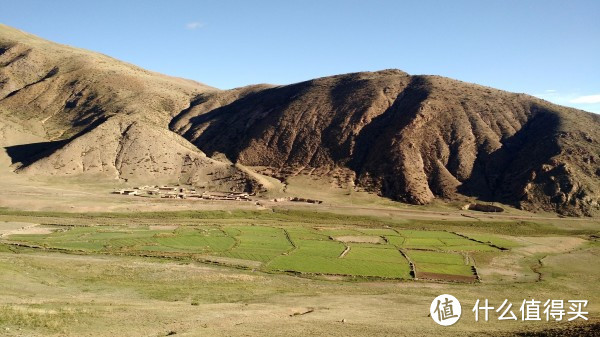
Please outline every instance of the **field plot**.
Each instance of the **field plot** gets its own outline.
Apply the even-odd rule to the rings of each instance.
[[[226,231],[236,239],[237,243],[231,250],[224,252],[220,255],[233,258],[256,261],[265,262],[294,248],[286,238],[284,230],[277,228],[265,226],[245,226],[243,227],[227,227]]]
[[[489,244],[506,249],[513,248],[521,246],[518,242],[499,236],[490,234],[465,234],[465,236],[484,243]]]
[[[403,230],[398,230],[395,235],[388,234],[384,236],[388,242],[400,248],[407,249],[421,249],[443,251],[497,251],[497,248],[449,232],[441,231]]]
[[[399,230],[388,228],[322,227],[316,228],[298,225],[281,227],[256,225],[139,226],[113,225],[105,226],[70,227],[66,226],[46,226],[44,234],[28,234],[18,233],[5,236],[5,241],[41,247],[92,253],[145,255],[149,254],[159,257],[181,257],[234,266],[239,266],[273,272],[285,272],[316,275],[333,275],[406,279],[412,278],[410,263],[413,262],[414,276],[421,279],[437,279],[459,281],[475,281],[476,274],[468,253],[485,251],[494,252],[499,249],[483,243],[483,240],[504,243],[502,238],[481,237],[478,241],[445,231]]]
[[[314,274],[328,274],[354,276],[394,278],[410,278],[410,270],[407,262],[397,250],[390,246],[379,248],[351,246],[347,254],[341,257],[342,253],[346,250],[346,246],[336,241],[300,240],[296,243],[298,248],[288,255],[277,257],[267,265],[270,270],[281,271],[287,271]]]
[[[293,241],[296,240],[328,240],[329,236],[322,233],[311,228],[303,227],[286,227],[285,230]]]
[[[424,251],[416,250],[409,250],[405,252],[415,265],[415,275],[417,278],[432,279],[451,280],[455,281],[474,280],[476,277],[474,273],[473,266],[469,264],[468,258],[459,253],[449,252]]]
[[[128,246],[152,244],[154,235],[162,231],[155,231],[142,228],[130,228],[118,226],[107,226],[105,227],[56,227],[54,231],[50,234],[41,234],[29,235],[23,234],[15,235],[11,235],[10,239],[16,241],[25,241],[29,243],[45,247],[72,250],[95,251],[110,249],[116,250]]]
[[[177,251],[180,252],[206,253],[223,252],[231,249],[235,244],[235,239],[229,236],[219,228],[214,227],[202,228],[187,228],[183,227],[178,229],[173,233],[157,234],[155,240],[155,245],[142,247],[143,249],[154,250],[157,248]]]

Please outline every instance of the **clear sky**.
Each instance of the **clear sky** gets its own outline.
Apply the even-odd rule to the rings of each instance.
[[[397,68],[413,74],[436,74],[516,92],[532,94],[557,103],[600,113],[600,0],[545,0],[365,1],[304,0],[252,1],[205,0],[133,1],[0,0],[0,22],[54,41],[100,52],[158,72],[192,79],[223,89],[258,83],[286,84],[338,73]]]

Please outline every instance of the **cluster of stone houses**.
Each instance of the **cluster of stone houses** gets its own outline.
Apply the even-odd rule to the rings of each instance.
[[[131,189],[123,189],[112,192],[115,194],[134,196],[151,197],[157,197],[171,199],[190,199],[213,200],[249,201],[251,200],[251,194],[244,192],[210,192],[206,191],[200,192],[193,187],[175,186],[169,186],[165,185],[161,186],[147,186],[135,187]]]
[[[255,195],[245,192],[218,192],[198,191],[195,187],[178,186],[170,186],[166,185],[160,186],[154,186],[146,185],[144,186],[134,187],[130,189],[124,189],[113,191],[114,194],[126,195],[131,196],[150,197],[170,199],[186,199],[209,200],[247,201],[252,201],[251,196]],[[284,197],[280,198],[271,199],[272,202],[282,202],[286,201],[297,202],[302,202],[314,204],[322,204],[321,200],[312,199],[297,197]]]

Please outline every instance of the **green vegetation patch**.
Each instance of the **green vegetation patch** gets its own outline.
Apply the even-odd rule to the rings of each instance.
[[[286,257],[303,258],[308,258],[316,256],[320,257],[331,258],[338,258],[342,253],[345,250],[346,246],[340,242],[331,240],[296,240],[294,242],[298,248]]]
[[[267,265],[270,270],[318,274],[330,274],[354,276],[395,278],[410,278],[410,269],[407,261],[392,245],[361,244],[351,244],[349,251],[341,258],[342,253],[346,250],[346,246],[339,242],[331,240],[298,240],[294,242],[298,248],[287,255],[277,257]]]
[[[224,252],[234,247],[236,241],[219,228],[214,228],[210,227],[206,228],[197,228],[181,227],[175,231],[174,235],[170,236],[165,236],[155,235],[155,239],[158,245],[161,249],[166,248],[170,248],[179,251],[198,253],[220,252]]]
[[[297,227],[286,227],[285,230],[289,235],[292,240],[328,240],[328,235],[321,233],[314,229],[305,227],[301,227],[295,226]]]
[[[389,243],[403,249],[423,249],[445,251],[495,251],[498,249],[487,245],[461,236],[450,232],[442,231],[397,230],[397,236],[391,235],[386,235],[385,238]]]
[[[236,227],[229,229],[229,233],[237,233],[235,236],[236,243],[234,247],[228,251],[222,253],[221,255],[232,258],[266,262],[294,248],[287,238],[283,229],[265,226],[244,226],[242,227]]]
[[[410,278],[409,263],[399,250],[403,250],[416,266],[418,271],[454,275],[464,275],[472,270],[467,260],[460,252],[494,252],[498,249],[449,232],[406,229],[342,227],[287,225],[283,226],[255,225],[142,225],[130,226],[120,225],[72,227],[56,226],[51,234],[25,234],[8,236],[8,240],[51,248],[89,252],[132,254],[152,252],[156,255],[168,257],[175,256],[206,260],[210,259],[225,264],[249,266],[267,271],[279,271],[304,273],[393,278]],[[346,243],[332,239],[346,236]]]
[[[403,247],[406,238],[405,238],[401,236],[385,236],[385,238],[388,242],[388,243],[397,247]]]
[[[309,259],[293,255],[285,256],[275,258],[269,265],[269,270],[286,271],[290,271],[303,273],[324,274],[355,276],[375,277],[396,278],[410,278],[410,271],[407,263],[393,263],[378,261],[372,261],[356,259],[336,258],[317,256],[313,256]]]
[[[466,234],[468,237],[481,242],[492,244],[499,247],[506,248],[514,248],[522,245],[518,243],[509,239],[504,238],[496,235],[486,234]]]
[[[377,247],[358,245],[352,244],[349,251],[344,257],[344,259],[352,260],[371,261],[383,262],[401,264],[406,264],[407,261],[398,250],[394,248],[389,246],[381,248]]]
[[[421,263],[416,266],[417,273],[422,272],[439,274],[454,275],[469,276],[473,275],[473,271],[471,266],[467,265],[446,264],[428,263]]]
[[[465,257],[459,253],[447,252],[425,251],[407,250],[406,253],[410,259],[414,262],[417,273],[421,272],[441,274],[452,275],[470,276],[473,275],[472,265],[466,263]]]
[[[411,260],[418,264],[423,263],[453,264],[456,265],[465,265],[465,258],[461,254],[445,252],[425,251],[420,251],[410,250],[406,252]]]

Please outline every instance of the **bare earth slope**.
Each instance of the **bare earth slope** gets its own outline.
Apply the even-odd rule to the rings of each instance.
[[[18,172],[39,175],[101,174],[120,179],[182,181],[200,184],[207,182],[208,176],[231,177],[214,181],[228,181],[227,189],[254,185],[247,174],[228,164],[208,158],[223,153],[233,162],[248,166],[266,167],[266,172],[283,179],[299,173],[317,175],[409,203],[426,204],[437,198],[460,201],[469,197],[512,204],[528,210],[552,211],[570,215],[594,215],[599,213],[600,185],[600,119],[597,115],[548,103],[530,96],[506,92],[436,76],[413,76],[397,70],[340,75],[284,86],[259,85],[223,91],[194,82],[153,73],[99,54],[52,43],[0,24],[0,116],[46,140],[37,145],[6,148],[14,163],[21,162]]]
[[[233,165],[212,160],[184,139],[166,129],[147,123],[119,117],[114,117],[81,136],[72,140],[48,156],[39,159],[18,171],[33,174],[48,173],[54,175],[96,174],[102,176],[130,181],[161,183],[191,184],[219,190],[254,190],[249,177]]]
[[[232,190],[246,189],[255,185],[247,175],[230,164],[209,159],[194,146],[167,128],[173,114],[186,108],[192,98],[199,94],[217,90],[196,82],[153,73],[99,54],[53,43],[0,24],[0,116],[13,124],[25,128],[42,139],[38,142],[31,144],[4,139],[2,145],[18,145],[7,149],[17,167],[24,165],[17,172],[36,175],[67,175],[91,174],[118,179],[152,182],[192,183],[217,189]]]
[[[191,98],[201,92],[217,90],[199,83],[154,73],[103,55],[46,41],[31,35],[0,24],[0,105],[6,110],[24,119],[33,119],[41,122],[50,138],[71,136],[86,127],[117,114],[135,115],[155,123],[167,125],[171,118],[171,113],[185,109]]]
[[[600,117],[583,111],[557,106],[524,94],[515,94],[435,76],[411,76],[395,69],[372,73],[358,73],[317,79],[287,86],[267,88],[250,92],[231,103],[214,108],[214,100],[231,93],[212,93],[197,101],[171,127],[208,154],[220,152],[245,165],[271,167],[277,174],[284,177],[301,172],[320,175],[336,175],[341,179],[394,199],[423,205],[438,197],[459,199],[464,195],[509,203],[531,210],[545,210],[574,215],[591,215],[598,211],[599,191]]]

